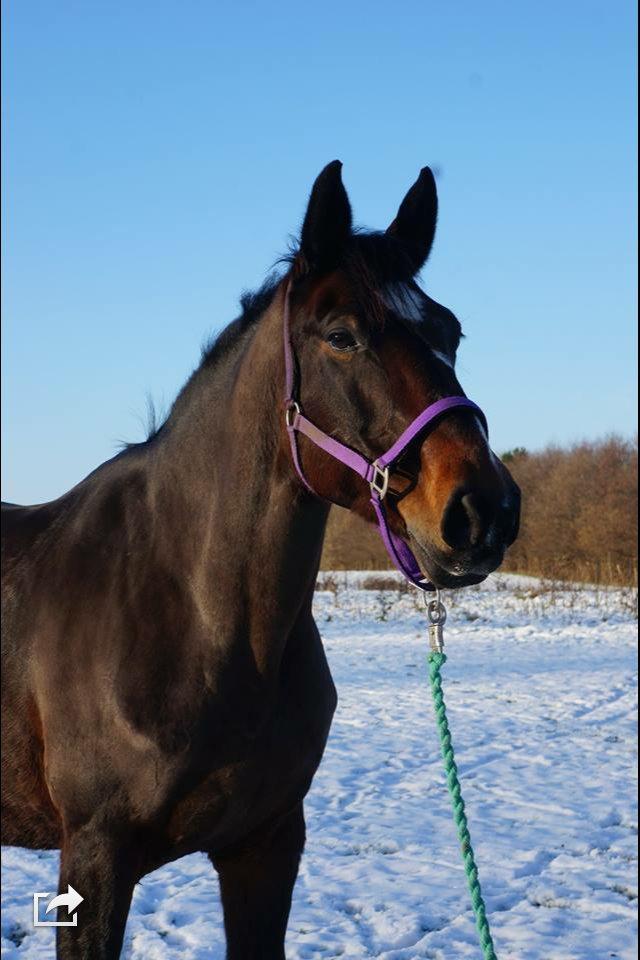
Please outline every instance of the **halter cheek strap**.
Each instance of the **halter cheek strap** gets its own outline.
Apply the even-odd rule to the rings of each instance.
[[[425,578],[413,553],[405,541],[390,528],[384,502],[388,488],[390,471],[410,443],[444,414],[458,408],[473,409],[487,430],[486,419],[482,411],[473,401],[461,396],[445,397],[430,405],[414,419],[390,448],[373,462],[369,459],[327,434],[303,415],[299,402],[295,397],[295,363],[290,334],[290,289],[288,285],[285,295],[283,324],[284,328],[285,392],[285,421],[291,449],[292,459],[297,473],[308,492],[315,493],[304,474],[299,457],[297,434],[301,433],[324,451],[359,475],[370,486],[370,501],[375,513],[381,538],[393,563],[411,583],[425,591],[432,591],[436,588]]]

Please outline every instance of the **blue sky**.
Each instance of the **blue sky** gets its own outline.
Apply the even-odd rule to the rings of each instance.
[[[327,161],[339,157],[358,223],[385,227],[423,164],[439,168],[440,223],[432,258],[423,273],[424,288],[459,315],[467,336],[458,359],[461,383],[488,414],[495,450],[597,437],[614,430],[630,436],[636,431],[636,240],[635,11],[632,2],[389,2],[260,3],[250,2],[9,0],[3,5],[3,497],[33,503],[58,496],[115,451],[118,439],[141,439],[146,393],[166,406],[196,364],[203,339],[235,317],[239,292],[258,285],[299,225],[312,180]]]

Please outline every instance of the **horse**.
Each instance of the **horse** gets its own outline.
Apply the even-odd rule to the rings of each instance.
[[[219,879],[228,960],[282,959],[292,894],[305,841],[303,802],[323,754],[338,699],[311,607],[328,512],[333,503],[374,521],[370,484],[303,433],[296,437],[296,464],[290,446],[291,404],[281,402],[287,377],[296,379],[296,407],[345,448],[371,461],[429,404],[464,395],[454,369],[462,327],[452,312],[429,297],[415,281],[432,247],[438,215],[434,174],[425,166],[386,231],[355,230],[338,160],[325,166],[312,187],[298,242],[281,270],[256,293],[242,297],[242,313],[208,348],[162,424],[144,442],[129,445],[55,501],[33,506],[3,505],[2,842],[34,849],[60,849],[59,891],[73,887],[84,899],[73,924],[57,928],[58,960],[112,960],[120,955],[134,886],[148,872],[194,851],[207,853]],[[411,440],[388,476],[387,523],[396,541],[407,544],[432,586],[452,589],[479,582],[499,566],[518,529],[519,489],[490,447],[483,419],[471,403],[450,410]],[[289,326],[291,372],[282,351],[284,319]]]

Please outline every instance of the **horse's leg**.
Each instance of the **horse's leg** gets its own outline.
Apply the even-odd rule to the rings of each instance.
[[[293,889],[305,840],[305,827],[302,802],[285,818],[249,842],[218,855],[209,854],[219,876],[227,945],[227,960],[283,960],[285,936]]]
[[[57,960],[117,960],[120,955],[126,922],[134,887],[138,878],[136,870],[137,861],[130,839],[90,823],[65,836],[61,857],[59,891],[66,894],[69,883],[84,899],[77,909],[77,926],[57,927]],[[65,907],[58,910],[58,920],[70,920]]]

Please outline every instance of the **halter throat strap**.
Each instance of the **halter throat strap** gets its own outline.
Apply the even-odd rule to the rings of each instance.
[[[444,397],[425,408],[408,426],[388,450],[373,461],[326,433],[304,416],[296,389],[296,364],[290,334],[290,305],[291,285],[289,281],[285,293],[283,320],[283,333],[285,376],[284,416],[294,467],[305,488],[311,493],[317,495],[309,483],[302,468],[296,435],[302,434],[318,447],[353,471],[369,484],[371,503],[375,513],[380,535],[389,556],[393,563],[411,583],[425,591],[434,591],[434,587],[423,574],[413,553],[405,541],[390,528],[384,500],[387,494],[390,472],[396,462],[415,438],[422,434],[445,414],[455,409],[466,408],[474,411],[487,432],[487,423],[483,412],[474,402],[462,396]]]

